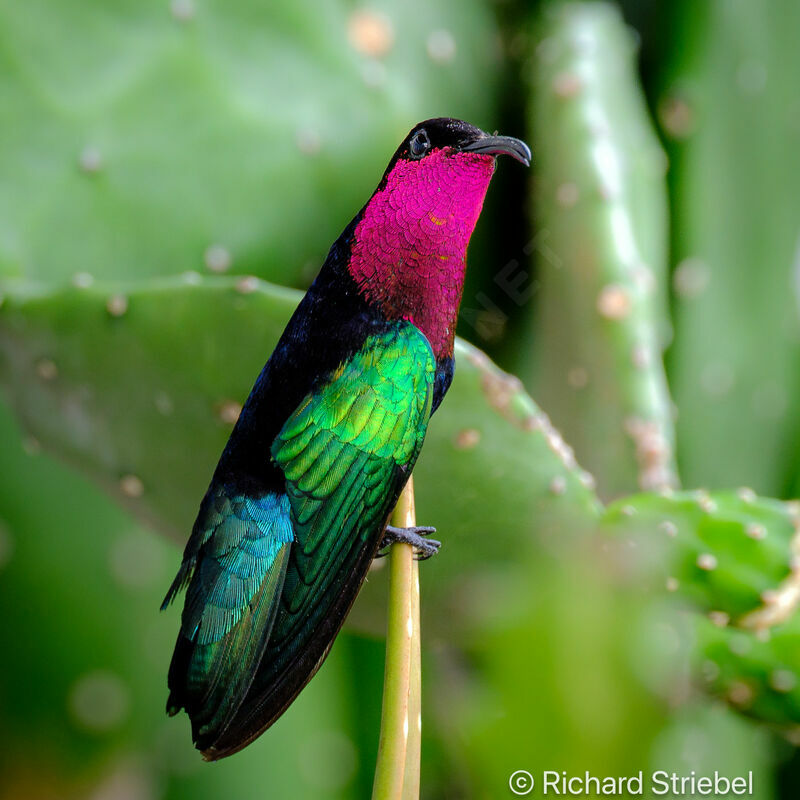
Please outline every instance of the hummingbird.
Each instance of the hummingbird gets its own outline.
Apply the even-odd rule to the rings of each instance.
[[[454,375],[454,338],[465,273],[467,248],[499,156],[506,154],[529,166],[532,153],[520,139],[489,134],[461,120],[435,117],[415,125],[394,153],[374,193],[337,239],[254,384],[220,458],[199,508],[179,569],[161,608],[165,608],[186,589],[180,628],[168,675],[168,715],[185,709],[191,721],[193,741],[208,761],[234,754],[258,737],[280,717],[322,665],[375,557],[394,541],[409,542],[422,559],[435,553],[440,544],[428,537],[435,529],[388,527],[389,516],[415,465],[430,419],[448,390]]]

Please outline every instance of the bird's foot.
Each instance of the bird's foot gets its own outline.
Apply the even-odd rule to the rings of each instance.
[[[414,549],[416,560],[425,560],[438,552],[442,542],[424,537],[436,532],[435,527],[425,526],[420,526],[404,528],[388,525],[385,529],[381,544],[381,548],[375,558],[380,558],[388,555],[390,545],[396,542],[410,544]]]

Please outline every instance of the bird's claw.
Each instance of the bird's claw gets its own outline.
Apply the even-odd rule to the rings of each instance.
[[[436,528],[429,526],[419,526],[404,528],[387,525],[376,558],[380,558],[388,555],[390,545],[397,542],[410,544],[414,550],[416,560],[426,560],[437,553],[442,542],[424,537],[436,532]]]

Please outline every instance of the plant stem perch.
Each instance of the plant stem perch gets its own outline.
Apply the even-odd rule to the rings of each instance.
[[[390,549],[390,579],[385,670],[380,738],[373,790],[373,800],[416,800],[419,795],[421,712],[421,663],[418,561],[414,559],[412,546],[404,543],[394,543]],[[391,524],[400,527],[414,527],[415,521],[413,478],[408,481],[392,515]]]

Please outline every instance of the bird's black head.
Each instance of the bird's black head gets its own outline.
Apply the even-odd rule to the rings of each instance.
[[[530,150],[524,142],[516,138],[487,133],[465,121],[443,117],[425,120],[414,127],[405,138],[396,152],[389,166],[389,170],[398,159],[411,160],[419,160],[438,151],[445,151],[454,155],[460,153],[478,153],[493,156],[504,154],[509,155],[526,165],[530,165],[531,155]]]

